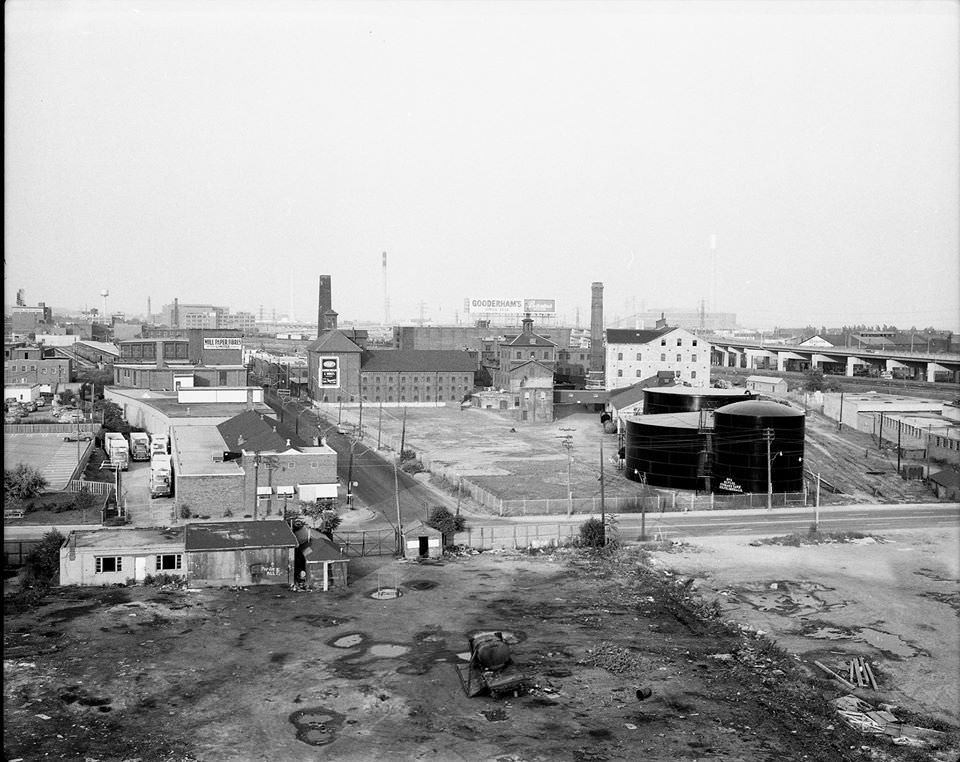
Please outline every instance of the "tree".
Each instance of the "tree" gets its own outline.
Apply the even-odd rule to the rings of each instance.
[[[59,565],[60,549],[65,539],[58,531],[54,530],[44,534],[41,542],[32,549],[25,558],[25,566],[27,578],[44,585],[52,584],[59,578]]]
[[[20,463],[12,469],[5,469],[4,476],[5,498],[21,500],[34,497],[44,491],[48,485],[46,478],[36,468]]]
[[[124,419],[122,408],[114,402],[106,400],[98,400],[94,402],[93,409],[96,412],[101,412],[103,417],[103,428],[105,432],[118,432],[124,434],[129,434],[132,428],[128,422]]]
[[[603,522],[597,518],[590,518],[579,527],[580,542],[583,546],[595,548],[603,547],[605,543],[605,534]]]
[[[425,523],[429,526],[440,531],[443,536],[443,543],[446,547],[448,538],[451,539],[455,533],[463,531],[466,525],[466,521],[465,517],[453,514],[444,506],[435,506],[431,511],[429,517]]]

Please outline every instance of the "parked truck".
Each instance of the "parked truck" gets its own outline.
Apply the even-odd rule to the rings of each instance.
[[[148,433],[138,432],[131,432],[130,437],[130,447],[132,459],[136,461],[146,461],[150,460],[150,439]]]
[[[171,456],[166,454],[155,454],[151,459],[149,485],[151,498],[171,496],[172,492],[172,475]]]
[[[128,470],[130,454],[130,448],[129,444],[122,434],[115,432],[108,432],[104,434],[104,449],[111,464],[123,470]]]
[[[153,434],[150,438],[150,451],[151,459],[155,454],[168,455],[168,438],[166,434]]]

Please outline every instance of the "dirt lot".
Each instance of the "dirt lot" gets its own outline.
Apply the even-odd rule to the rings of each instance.
[[[810,663],[815,659],[836,667],[859,654],[873,661],[880,689],[873,697],[960,725],[960,651],[960,530],[899,530],[883,533],[880,542],[862,541],[794,547],[750,544],[756,539],[740,537],[697,538],[694,544],[653,556],[659,567],[695,577],[697,593],[707,601],[717,601],[726,617],[772,634],[783,647]]]
[[[4,615],[4,759],[139,760],[495,760],[499,762],[638,760],[773,760],[956,759],[954,752],[904,749],[881,737],[866,737],[844,726],[823,700],[845,692],[752,633],[729,625],[690,595],[692,583],[642,566],[640,550],[632,548],[606,558],[592,552],[560,551],[538,557],[506,552],[459,556],[431,564],[364,559],[352,563],[350,591],[341,594],[299,593],[276,587],[182,591],[144,587],[58,590],[39,607],[20,612],[6,599]],[[513,645],[514,660],[530,676],[530,692],[500,700],[465,697],[454,668],[466,650],[466,635],[481,629],[500,629]],[[893,604],[843,591],[851,613],[862,599],[859,619],[881,630]],[[757,581],[779,579],[792,549],[739,547],[772,565],[754,569]],[[916,587],[934,591],[957,570],[925,556]],[[946,639],[956,624],[949,606],[928,622]],[[714,553],[669,554],[670,564],[690,561],[713,569]],[[900,673],[885,667],[880,672],[884,690],[906,690]],[[403,595],[390,601],[375,596],[380,588],[397,588]],[[865,552],[856,568],[885,568]],[[951,696],[934,697],[915,690],[916,699],[937,704]],[[649,688],[651,696],[638,701],[637,688]],[[918,637],[910,648],[933,650]],[[825,644],[825,651],[854,643]],[[793,567],[791,580],[806,573]]]

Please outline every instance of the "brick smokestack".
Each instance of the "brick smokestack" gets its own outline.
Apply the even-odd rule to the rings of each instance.
[[[603,282],[593,282],[591,286],[592,295],[591,302],[591,327],[590,331],[591,343],[589,370],[594,373],[599,373],[602,377],[604,368],[603,323]]]
[[[337,313],[332,310],[332,288],[330,275],[321,275],[319,278],[318,301],[318,335],[325,330],[336,329],[337,325]]]

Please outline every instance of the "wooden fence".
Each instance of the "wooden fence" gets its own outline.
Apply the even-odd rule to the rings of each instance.
[[[64,491],[71,492],[87,492],[98,495],[110,495],[114,488],[114,484],[106,482],[98,482],[79,479],[72,479],[67,485]]]
[[[397,539],[395,530],[381,530],[338,532],[333,532],[333,541],[342,551],[345,555],[356,557],[394,555],[397,549]]]

